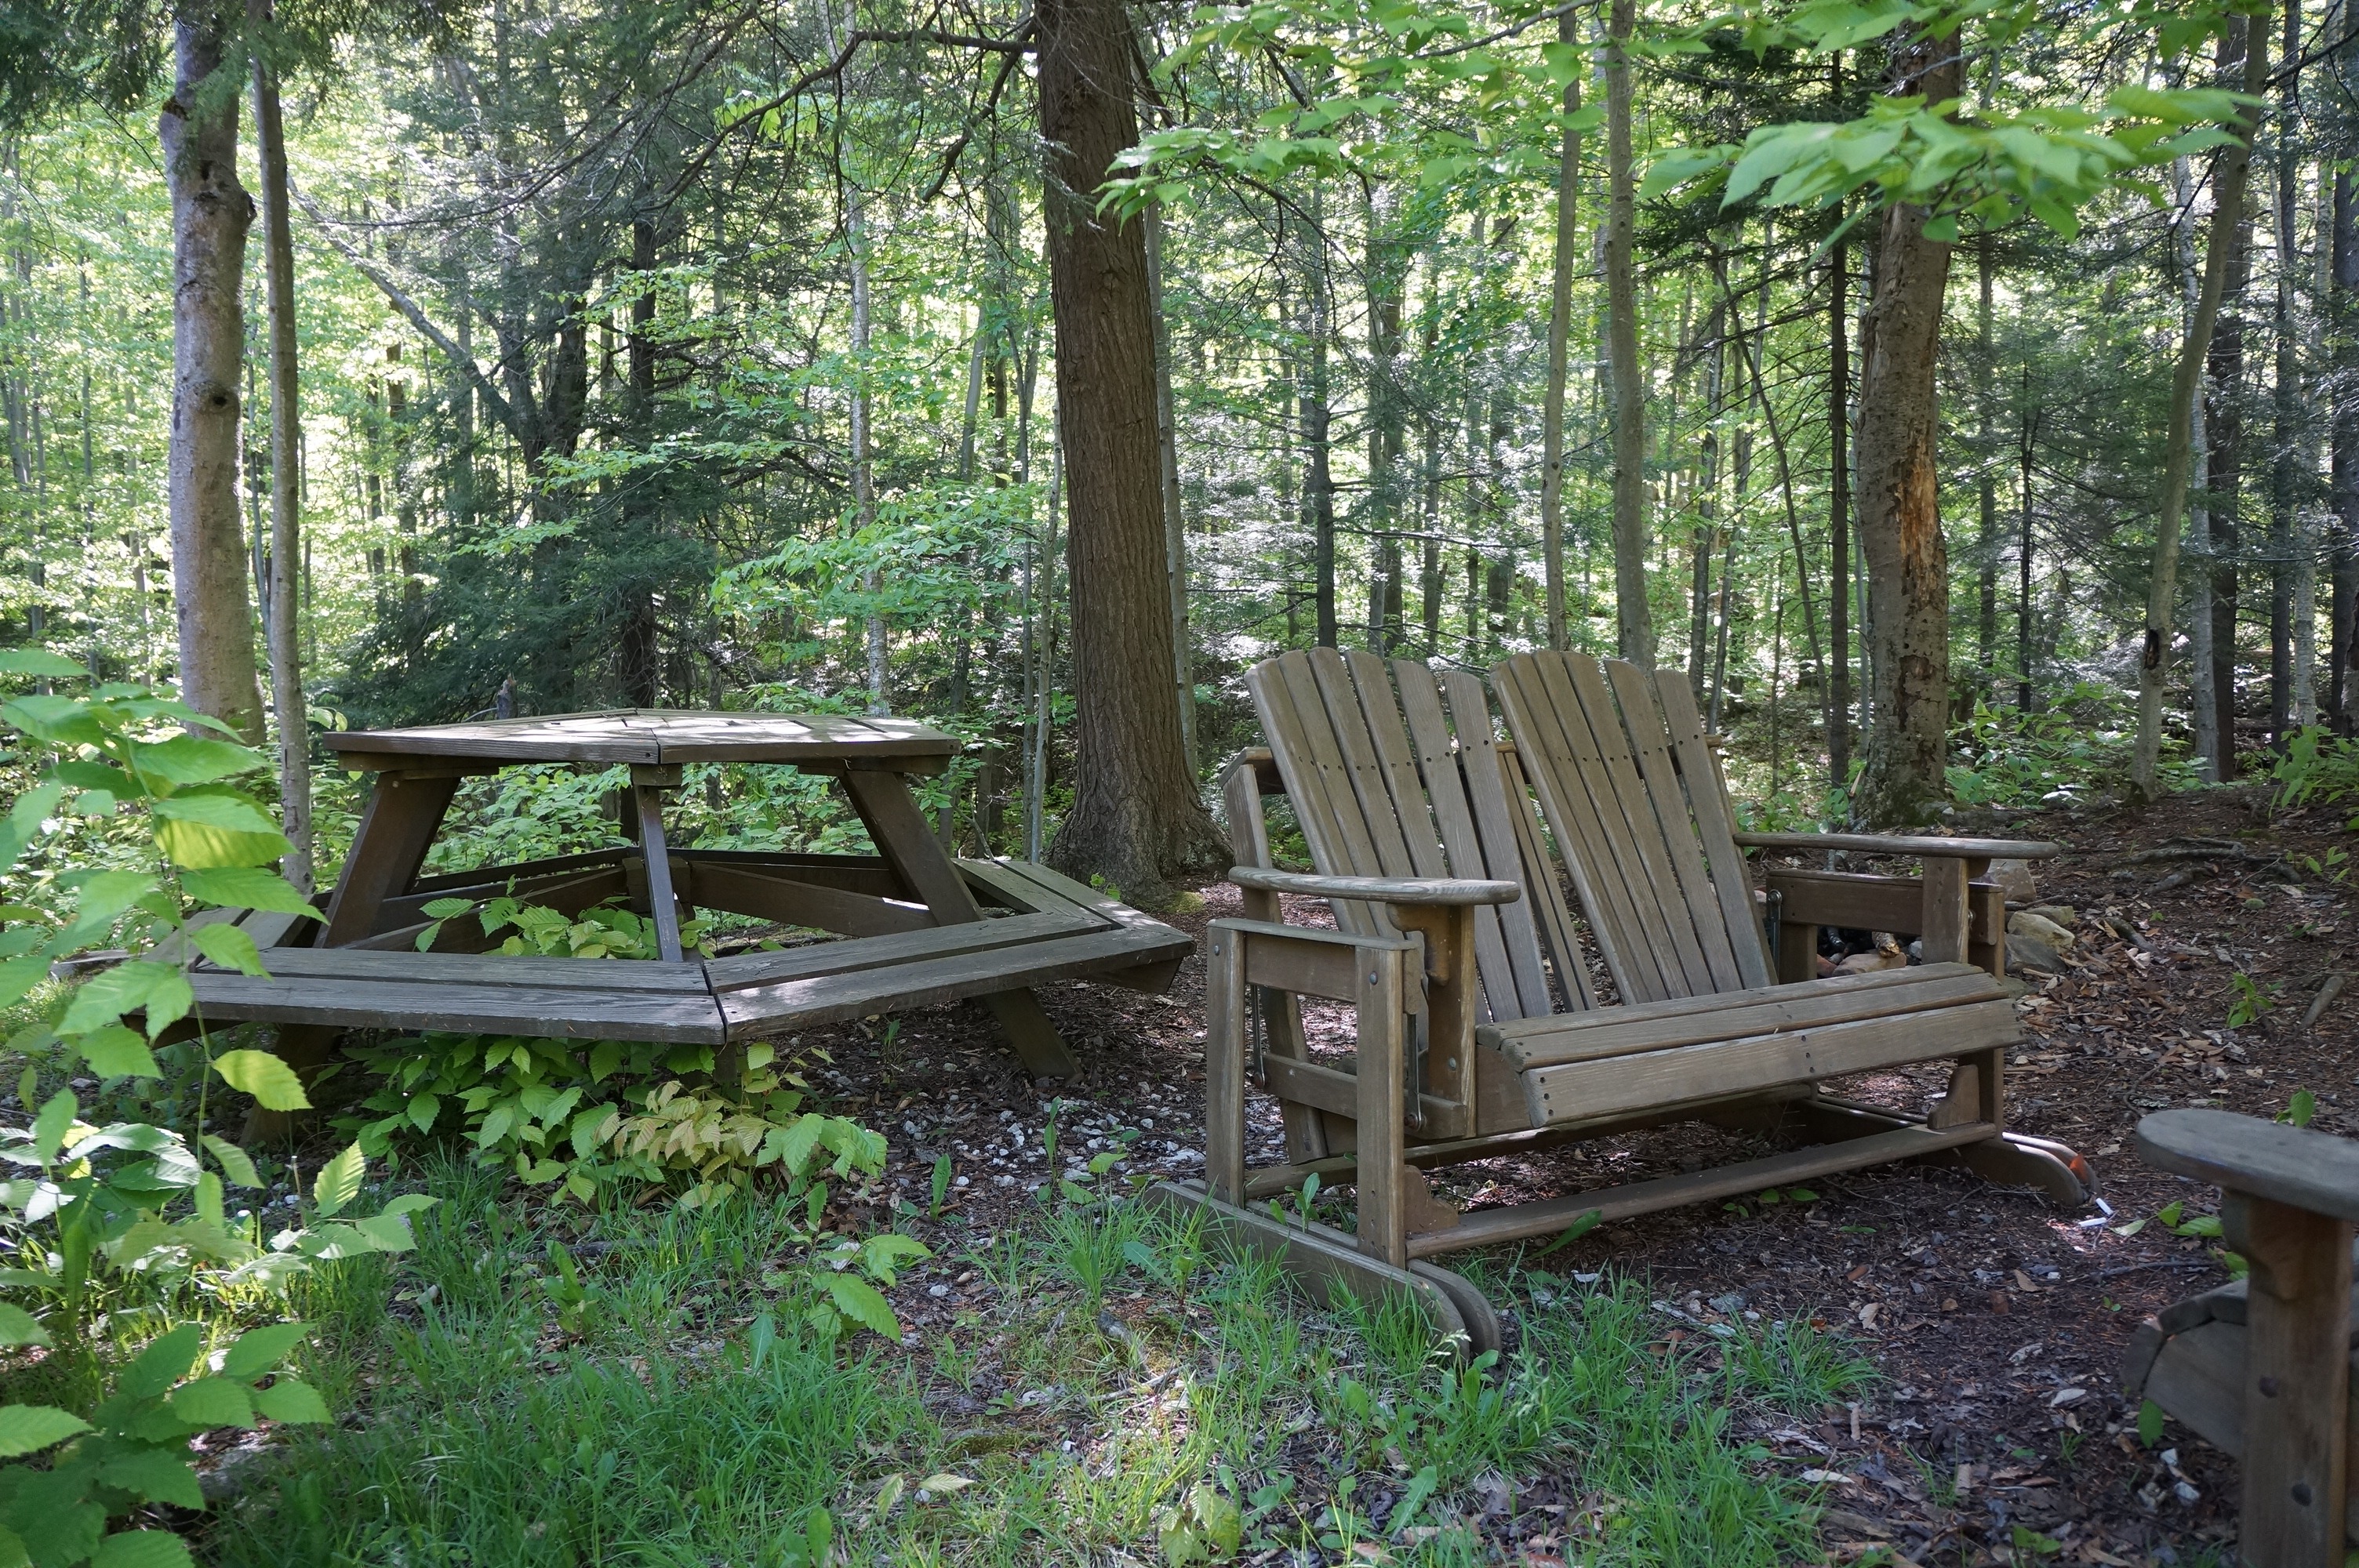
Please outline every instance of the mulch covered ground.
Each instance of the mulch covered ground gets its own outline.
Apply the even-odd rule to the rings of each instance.
[[[2332,807],[2271,820],[2255,791],[2174,798],[2145,816],[2059,811],[1974,827],[2068,843],[2073,852],[2039,869],[2038,900],[2081,912],[2080,936],[2055,976],[2030,975],[2020,1005],[2030,1039],[2009,1068],[2012,1125],[2071,1144],[2091,1160],[2103,1204],[2069,1214],[1957,1171],[1900,1166],[1815,1181],[1816,1202],[1708,1206],[1602,1227],[1546,1262],[1562,1274],[1610,1268],[1647,1277],[1670,1336],[1698,1333],[1732,1314],[1812,1318],[1844,1331],[1883,1374],[1857,1406],[1756,1434],[1784,1459],[1832,1476],[1826,1539],[1838,1559],[1882,1547],[1914,1561],[2177,1562],[2234,1536],[2234,1466],[2178,1427],[2148,1451],[2114,1374],[2120,1351],[2141,1317],[2225,1275],[2203,1244],[2153,1224],[2121,1233],[2176,1199],[2208,1213],[2217,1194],[2142,1165],[2132,1135],[2139,1116],[2169,1106],[2210,1105],[2271,1118],[2304,1088],[2317,1097],[2316,1127],[2359,1136],[2359,995],[2330,997],[2311,1026],[2303,1018],[2329,977],[2353,968],[2354,913],[2334,861],[2351,838]],[[1035,1084],[997,1048],[980,1012],[954,1008],[908,1018],[889,1042],[848,1030],[805,1037],[831,1053],[820,1084],[889,1135],[901,1194],[924,1207],[935,1158],[951,1156],[968,1238],[1016,1221],[1049,1172],[1040,1136],[1051,1099],[1060,1100],[1059,1162],[1086,1159],[1124,1129],[1138,1135],[1126,1170],[1188,1175],[1201,1168],[1201,969],[1192,960],[1168,998],[1080,985],[1051,989],[1043,1000],[1087,1065],[1078,1081]],[[1738,1154],[1686,1128],[1635,1135],[1529,1162],[1465,1169],[1446,1188],[1455,1200],[1517,1199],[1716,1162]],[[948,1258],[908,1277],[896,1304],[921,1338],[989,1287]],[[1852,1088],[1895,1098],[1932,1092],[1940,1074],[1885,1075]],[[2226,1026],[2240,972],[2267,1007],[2242,1028]],[[1186,926],[1234,910],[1233,894],[1215,887]],[[1273,1153],[1277,1121],[1265,1106],[1256,1131]]]

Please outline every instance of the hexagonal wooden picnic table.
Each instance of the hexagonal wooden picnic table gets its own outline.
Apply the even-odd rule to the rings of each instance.
[[[191,978],[205,1019],[277,1021],[280,1053],[300,1066],[321,1059],[338,1033],[354,1027],[433,1028],[575,1038],[642,1038],[721,1044],[779,1031],[972,996],[987,1003],[1024,1065],[1041,1076],[1070,1076],[1075,1061],[1027,988],[1044,979],[1089,977],[1159,991],[1192,946],[1186,935],[1045,868],[1018,860],[955,859],[921,816],[908,780],[942,773],[960,746],[951,735],[894,717],[634,709],[329,734],[324,741],[347,768],[377,775],[341,878],[318,920],[246,915],[270,974],[250,977],[200,963]],[[462,779],[529,762],[629,767],[627,845],[429,878],[419,873]],[[666,843],[663,797],[680,786],[687,763],[784,764],[838,781],[876,848],[875,856],[684,850]],[[476,920],[430,921],[426,904],[452,897],[478,903],[505,895],[571,914],[620,896],[653,918],[660,957],[643,962],[493,955]],[[696,961],[681,947],[681,910],[700,906],[833,933],[843,940]]]

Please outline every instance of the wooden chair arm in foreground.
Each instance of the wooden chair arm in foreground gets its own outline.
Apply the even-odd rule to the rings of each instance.
[[[2334,1568],[2345,1562],[2345,1539],[2359,1545],[2359,1300],[2353,1292],[2354,1224],[2359,1224],[2359,1141],[2212,1109],[2179,1109],[2147,1116],[2137,1128],[2138,1151],[2153,1165],[2222,1186],[2223,1238],[2250,1266],[2246,1279],[2177,1303],[2142,1326],[2125,1357],[2122,1383],[2132,1398],[2144,1396],[2244,1463],[2241,1557],[2256,1568]]]

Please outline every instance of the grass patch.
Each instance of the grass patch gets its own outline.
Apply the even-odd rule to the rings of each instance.
[[[758,1198],[732,1197],[701,1211],[518,1209],[496,1175],[453,1161],[425,1171],[442,1205],[419,1217],[414,1254],[357,1260],[303,1286],[302,1315],[320,1325],[311,1373],[351,1422],[261,1460],[201,1548],[223,1565],[742,1563],[802,1568],[817,1546],[844,1563],[965,1565],[1211,1561],[1277,1547],[1334,1562],[1369,1543],[1402,1564],[1473,1564],[1539,1533],[1568,1561],[1745,1568],[1816,1557],[1816,1498],[1736,1435],[1746,1411],[1817,1411],[1862,1377],[1862,1363],[1802,1324],[1728,1341],[1668,1343],[1638,1284],[1609,1279],[1586,1291],[1544,1276],[1496,1271],[1483,1281],[1518,1324],[1517,1346],[1498,1363],[1458,1368],[1405,1305],[1310,1311],[1270,1267],[1225,1258],[1191,1226],[1127,1205],[1040,1213],[1020,1230],[983,1238],[948,1231],[929,1278],[973,1274],[952,1323],[933,1325],[917,1348],[812,1339],[763,1280],[795,1226]]]

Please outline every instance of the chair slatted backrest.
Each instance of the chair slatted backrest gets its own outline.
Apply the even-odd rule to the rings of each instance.
[[[1772,968],[1722,784],[1684,674],[1577,654],[1540,652],[1515,655],[1492,668],[1492,685],[1612,975],[1625,1000],[1650,1002],[1772,984]]]
[[[1245,681],[1318,871],[1329,875],[1493,878],[1525,884],[1527,899],[1476,911],[1476,951],[1486,1013],[1498,1022],[1555,1011],[1542,944],[1545,927],[1551,953],[1569,953],[1570,917],[1551,875],[1527,876],[1527,854],[1540,843],[1527,793],[1509,785],[1481,680],[1467,671],[1436,672],[1413,660],[1386,662],[1371,653],[1320,648],[1280,654],[1250,668]],[[1380,908],[1335,900],[1338,926],[1357,935],[1397,935]],[[1571,1007],[1590,1006],[1586,976],[1576,958],[1555,966]]]

